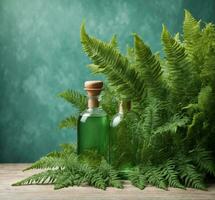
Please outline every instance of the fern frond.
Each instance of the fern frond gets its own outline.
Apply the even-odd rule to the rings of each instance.
[[[107,180],[109,185],[113,186],[115,181],[119,180],[118,173],[118,172],[113,169],[111,165],[108,164],[106,160],[102,160],[100,166],[98,167],[98,171],[100,171],[100,172],[103,176],[107,176],[106,180]],[[120,188],[122,188],[122,183],[120,182],[119,181],[117,185],[119,186],[119,184],[121,185]]]
[[[203,148],[197,147],[197,148],[191,151],[189,156],[197,165],[200,170],[204,172],[204,171],[214,176],[215,176],[215,163],[212,155],[210,151],[208,151]]]
[[[129,97],[132,99],[139,99],[143,96],[144,88],[144,84],[142,79],[140,78],[135,70],[129,67],[129,63],[126,57],[123,56],[109,44],[101,41],[97,39],[89,37],[85,30],[84,24],[81,28],[81,40],[83,48],[86,53],[91,59],[95,65],[97,65],[102,69],[102,73],[106,75],[111,85],[115,86],[116,89],[122,96]]]
[[[211,86],[205,86],[207,87],[203,87],[199,93],[198,98],[198,106],[200,110],[208,114],[210,114],[213,109],[214,109],[215,105],[213,97],[214,97],[214,94]]]
[[[77,91],[71,90],[67,90],[63,92],[58,95],[60,97],[64,99],[68,102],[72,104],[74,106],[80,111],[83,111],[86,107],[87,102],[87,98],[86,96],[82,94]]]
[[[145,105],[146,107],[143,112],[144,112],[136,124],[136,131],[134,128],[133,131],[137,134],[134,134],[137,139],[136,140],[137,150],[136,154],[137,158],[136,159],[140,161],[142,163],[146,163],[153,158],[156,154],[154,154],[158,149],[155,150],[156,144],[153,143],[156,143],[158,139],[159,140],[157,136],[155,137],[154,138],[156,129],[160,126],[162,122],[161,115],[161,107],[162,107],[157,99],[150,99],[148,105]]]
[[[102,68],[99,67],[101,66],[94,64],[90,64],[86,66],[91,70],[91,71],[93,74],[97,74],[102,73]],[[118,47],[118,43],[116,35],[113,35],[113,36],[110,41],[109,44],[114,48],[115,48],[116,51],[119,51]]]
[[[103,178],[101,174],[93,174],[95,175],[91,178],[90,185],[94,185],[97,189],[98,188],[105,190],[106,188],[105,180]]]
[[[100,65],[90,64],[86,66],[91,70],[91,72],[94,74],[98,74],[102,73],[102,69],[98,66]]]
[[[48,157],[42,157],[42,158],[34,163],[29,167],[23,170],[24,171],[30,170],[33,169],[45,169],[60,168],[64,166],[64,159],[60,158]]]
[[[76,185],[79,186],[83,184],[87,184],[89,181],[90,176],[88,175],[92,175],[93,172],[91,167],[87,164],[81,164],[83,163],[79,162],[76,160],[78,162],[70,162],[68,159],[68,161],[66,164],[64,169],[59,172],[59,175],[56,180],[54,185],[54,189],[60,189],[62,188]]]
[[[188,53],[192,55],[193,52],[192,51],[194,43],[198,42],[201,36],[200,21],[198,21],[193,17],[189,11],[185,10],[185,14],[183,26],[183,34],[186,47],[188,51]]]
[[[199,108],[198,104],[196,103],[191,103],[186,106],[182,108],[182,110],[186,111],[189,116],[195,113],[200,111]]]
[[[191,124],[188,125],[187,134],[190,139],[191,137],[191,140],[195,140],[199,138],[199,133],[201,132],[203,125],[205,117],[204,113],[202,112],[198,112],[194,114],[192,120]]]
[[[69,159],[75,161],[76,161],[77,157],[75,153],[76,153],[76,149],[74,145],[72,144],[61,144],[60,146],[62,150],[60,151],[56,151],[48,153],[47,155],[43,157],[39,160],[34,163],[29,167],[23,170],[24,171],[26,171],[32,169],[48,169],[61,168],[65,167],[65,160]]]
[[[162,171],[159,167],[158,167],[151,166],[147,167],[145,172],[144,173],[145,177],[146,176],[148,183],[159,188],[164,189],[166,190],[167,188],[167,183],[165,179],[164,178]]]
[[[192,92],[190,87],[192,82],[190,68],[190,64],[187,58],[187,55],[183,46],[176,41],[170,34],[167,30],[165,26],[163,26],[162,36],[162,40],[164,47],[164,51],[166,55],[167,64],[167,68],[169,76],[169,85],[171,89],[174,96],[174,102],[181,103],[185,103],[189,101],[194,96],[191,96],[193,92]]]
[[[50,170],[36,174],[33,175],[23,180],[13,184],[11,185],[14,186],[28,185],[37,184],[53,184],[56,180],[58,176],[59,172],[60,171],[54,170]]]
[[[177,164],[177,169],[179,173],[179,176],[181,180],[186,187],[190,187],[198,189],[205,190],[206,187],[204,183],[203,174],[199,173],[197,169],[192,163],[192,159],[181,154],[178,154],[175,161]]]
[[[172,160],[168,160],[164,165],[163,167],[162,165],[162,174],[165,179],[166,181],[167,179],[168,185],[168,186],[178,188],[185,189],[185,187],[180,183],[179,176],[178,178],[179,173],[176,168],[176,163]]]
[[[115,35],[113,35],[109,43],[110,43],[111,46],[118,50],[118,45],[117,36]]]
[[[160,106],[159,101],[158,101],[155,99],[151,99],[149,104],[145,109],[143,116],[144,120],[144,123],[142,125],[142,129],[145,136],[151,136],[154,130],[160,125],[161,121],[159,113]]]
[[[119,180],[118,174],[116,172],[112,172],[110,176],[109,184],[112,188],[113,187],[121,189],[124,188],[121,180]]]
[[[156,129],[155,134],[160,133],[168,132],[175,133],[176,133],[178,128],[181,127],[183,127],[188,123],[189,119],[188,117],[183,117],[181,118],[180,116],[176,115],[174,115],[170,121],[171,122],[168,122],[161,126]]]
[[[192,68],[193,76],[195,77],[196,81],[196,87],[200,87],[197,85],[200,80],[199,77],[200,70],[204,60],[203,56],[200,50],[201,48],[202,50],[202,36],[200,24],[200,21],[197,21],[191,14],[191,13],[186,10],[185,9],[185,14],[183,26],[183,31],[184,45],[187,55],[188,53],[188,58],[189,60],[192,64]]]
[[[57,151],[54,151],[49,153],[45,156],[48,157],[52,157],[57,158],[62,157],[62,153]]]
[[[77,126],[77,117],[75,116],[71,116],[69,117],[68,117],[60,122],[59,127],[60,128],[76,128]]]
[[[210,23],[206,25],[202,32],[201,50],[202,60],[201,73],[200,75],[202,83],[204,86],[210,84],[211,86],[215,85],[215,67],[214,63],[215,57],[215,25],[211,23]]]
[[[155,97],[156,97],[160,90],[163,84],[161,78],[162,72],[161,67],[159,61],[155,58],[157,57],[153,55],[150,49],[141,39],[136,33],[134,36],[134,44],[136,60],[136,64],[135,66],[139,72],[143,77],[145,84],[148,90],[150,90]]]
[[[135,53],[134,48],[129,46],[128,44],[126,49],[127,51],[126,52],[126,56],[131,66],[132,64],[132,66],[135,65],[136,60],[135,57]]]
[[[144,176],[139,168],[135,168],[135,169],[129,172],[128,175],[128,180],[130,180],[132,185],[133,185],[138,188],[142,190],[143,189],[147,186],[148,182],[145,176]]]
[[[60,148],[61,146],[62,151],[60,152],[62,157],[66,157],[67,158],[69,156],[73,156],[71,155],[76,156],[76,151],[77,153],[76,149],[76,145],[75,144],[65,143],[64,144],[60,144]]]
[[[176,33],[174,37],[175,41],[176,41],[180,44],[181,44],[180,35],[180,33]]]
[[[95,171],[92,177],[90,182],[96,187],[103,189],[106,189],[107,186],[111,186],[119,188],[123,188],[122,182],[119,180],[118,173],[114,170],[112,168],[105,160],[102,160],[101,163]]]
[[[54,189],[56,190],[67,187],[76,185],[79,186],[84,183],[85,183],[86,179],[85,181],[84,175],[83,177],[81,174],[69,171],[65,171],[67,170],[60,172],[56,180],[54,185]]]

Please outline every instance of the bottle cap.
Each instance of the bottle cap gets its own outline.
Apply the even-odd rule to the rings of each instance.
[[[103,87],[103,81],[95,80],[91,81],[86,81],[84,84],[85,89],[87,92],[89,96],[98,96],[100,93]]]

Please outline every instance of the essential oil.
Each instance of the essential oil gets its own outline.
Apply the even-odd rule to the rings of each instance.
[[[122,169],[130,168],[133,162],[133,151],[132,138],[129,132],[125,118],[127,117],[130,112],[131,102],[129,101],[121,101],[119,107],[119,111],[113,118],[110,125],[111,125],[110,140],[110,164],[117,168]]]
[[[84,112],[80,114],[78,121],[78,131],[77,138],[78,140],[77,145],[78,149],[78,154],[82,154],[85,152],[90,151],[94,151],[101,155],[102,156],[107,160],[109,161],[109,125],[110,123],[107,115],[105,111],[100,108],[99,105],[98,97],[102,89],[103,83],[102,81],[88,81],[86,82],[85,83],[85,90],[87,91],[88,95],[88,107]]]

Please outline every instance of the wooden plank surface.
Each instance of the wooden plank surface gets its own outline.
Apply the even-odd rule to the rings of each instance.
[[[52,185],[41,185],[21,186],[15,187],[11,186],[11,184],[30,175],[36,171],[21,172],[25,168],[30,164],[0,164],[0,200],[155,200],[153,199],[163,200],[215,200],[215,184],[209,185],[208,191],[204,191],[191,189],[183,190],[179,189],[171,188],[167,191],[162,190],[154,187],[148,187],[143,190],[139,190],[139,189],[132,186],[128,183],[125,184],[125,188],[123,189],[108,188],[106,191],[104,191],[90,187],[72,187],[66,188],[59,190],[54,190]]]

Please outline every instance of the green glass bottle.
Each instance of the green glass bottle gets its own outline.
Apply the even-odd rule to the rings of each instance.
[[[99,102],[98,97],[101,91],[103,86],[103,82],[101,81],[86,81],[85,84],[85,90],[87,91],[88,95],[88,107],[85,111],[80,114],[78,121],[77,146],[78,154],[82,154],[85,152],[90,150],[95,151],[99,154],[103,156],[108,162],[109,160],[109,120],[107,115],[105,111],[100,107],[99,106]]]
[[[129,114],[130,114],[131,102],[127,100],[123,100],[122,102],[121,100],[119,107],[119,112],[112,118],[110,126],[111,126],[110,139],[110,161],[111,165],[117,168],[122,170],[129,169],[133,164],[133,156],[134,158],[133,151],[132,137],[129,131],[127,125],[126,119]]]

